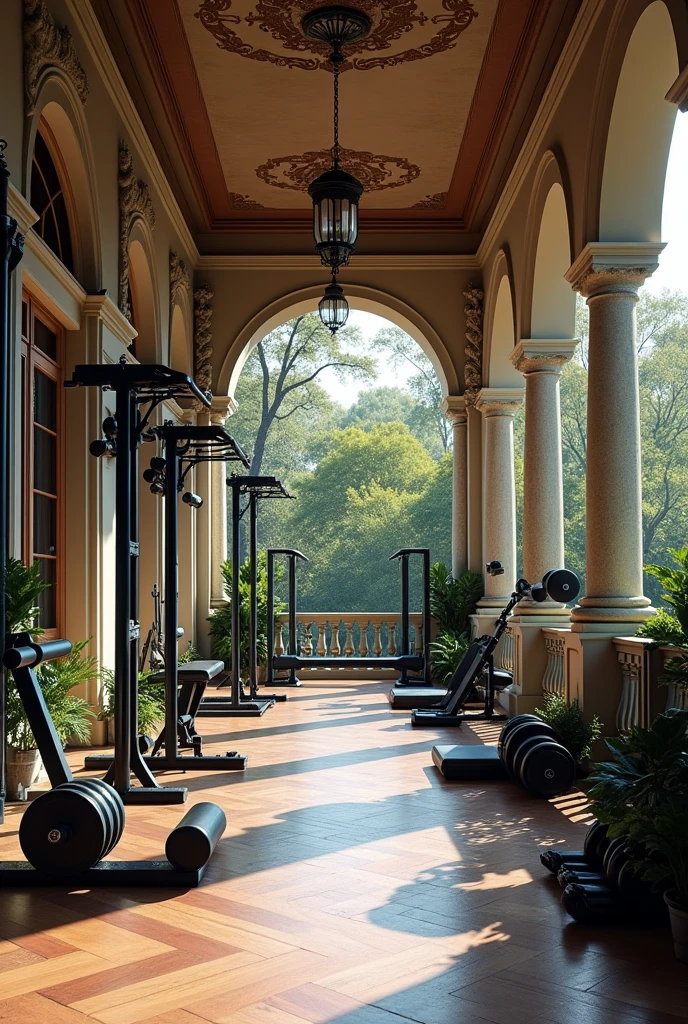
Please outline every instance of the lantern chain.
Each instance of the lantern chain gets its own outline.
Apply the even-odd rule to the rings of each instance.
[[[339,169],[339,157],[340,153],[339,138],[339,75],[340,65],[343,59],[338,46],[336,46],[333,51],[330,57],[333,66],[334,86],[334,130],[333,163],[334,169]]]

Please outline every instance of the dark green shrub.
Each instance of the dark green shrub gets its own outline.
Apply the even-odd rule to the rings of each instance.
[[[562,743],[569,751],[577,762],[581,762],[589,757],[593,743],[601,734],[601,724],[596,716],[589,722],[585,722],[582,709],[577,699],[569,703],[564,696],[556,694],[545,694],[543,698],[543,708],[535,708],[535,713],[552,727],[559,734]]]

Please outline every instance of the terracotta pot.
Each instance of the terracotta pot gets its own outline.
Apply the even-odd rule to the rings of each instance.
[[[677,902],[677,890],[670,890],[664,894],[664,899],[668,907],[674,944],[675,957],[681,962],[688,963],[688,907],[681,905]]]
[[[8,746],[7,750],[6,781],[7,799],[11,801],[25,801],[28,797],[28,791],[37,780],[41,769],[41,760],[38,750],[20,751]]]

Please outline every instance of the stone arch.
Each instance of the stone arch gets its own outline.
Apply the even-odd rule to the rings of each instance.
[[[663,0],[654,0],[640,14],[625,47],[620,46],[620,28],[617,24],[610,32],[606,52],[624,54],[616,81],[608,129],[603,150],[603,159],[599,189],[598,240],[613,242],[658,242],[661,238],[661,219],[666,169],[677,108],[665,98],[679,71],[676,35],[668,6]]]
[[[65,168],[73,202],[75,275],[87,292],[96,293],[102,286],[102,249],[95,163],[82,102],[70,78],[59,69],[50,68],[42,75],[36,102],[27,131],[24,170],[24,193],[29,196],[32,163],[36,134],[42,121],[47,125]]]
[[[571,227],[571,205],[560,160],[551,150],[544,155],[538,169],[529,206],[530,213],[526,236],[526,271],[524,278],[521,324],[521,336],[535,338],[572,338],[575,330],[575,293],[564,277],[572,262]]]
[[[169,356],[168,363],[172,368],[193,376],[193,363],[191,350],[189,325],[190,321],[189,304],[185,296],[180,296],[179,300],[175,302],[171,310]]]
[[[373,313],[390,320],[414,339],[432,362],[441,384],[443,396],[459,393],[459,377],[446,345],[432,326],[410,306],[388,293],[366,286],[347,284],[346,295],[351,308]],[[219,376],[217,393],[233,396],[240,373],[250,352],[267,333],[286,321],[306,312],[315,310],[322,295],[322,286],[318,285],[285,295],[265,308],[250,320],[240,332],[224,359]]]
[[[129,283],[134,313],[134,325],[138,333],[135,344],[136,357],[140,363],[162,362],[160,323],[159,294],[155,269],[155,260],[152,233],[147,223],[141,218],[137,218],[130,231],[128,243],[129,263]]]
[[[506,254],[502,249],[495,261],[487,291],[488,299],[484,324],[483,385],[487,387],[522,387],[522,376],[514,368],[509,358],[516,343],[514,301],[510,270]]]

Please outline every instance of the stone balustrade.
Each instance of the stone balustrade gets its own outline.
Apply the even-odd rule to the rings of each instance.
[[[304,657],[366,657],[371,658],[401,654],[401,626],[399,613],[304,613],[297,613],[297,642],[299,654]],[[375,679],[395,679],[399,672],[392,669],[361,669],[352,664],[352,668],[334,670],[323,669],[314,664],[314,668],[298,670],[302,677],[307,673],[310,678],[331,678],[334,671],[338,679],[358,678]],[[422,652],[423,645],[422,613],[410,613],[410,651]],[[277,617],[274,654],[279,655],[286,653],[288,645],[288,613]]]
[[[567,696],[566,690],[565,669],[565,630],[554,628],[543,628],[542,631],[547,657],[542,683],[543,694],[555,694],[559,696]]]

